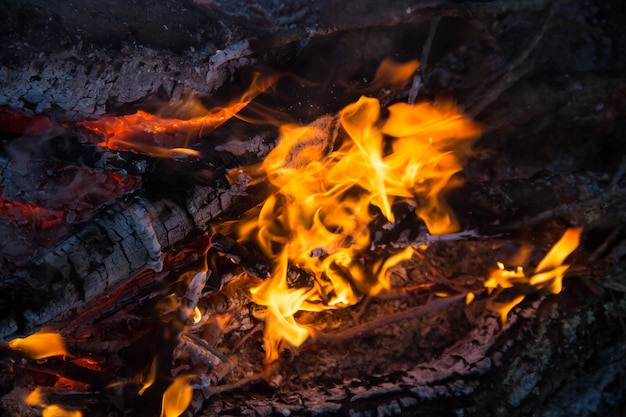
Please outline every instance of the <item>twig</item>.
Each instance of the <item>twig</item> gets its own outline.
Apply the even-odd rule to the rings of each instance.
[[[474,118],[480,114],[483,110],[497,99],[500,95],[514,84],[523,76],[530,71],[531,65],[522,65],[536,48],[545,33],[558,2],[554,2],[543,16],[538,29],[528,42],[525,48],[503,68],[502,74],[498,80],[490,86],[489,90],[481,94],[480,98],[467,105],[468,109],[467,113],[470,117]]]
[[[229,360],[225,356],[218,352],[202,339],[190,333],[186,332],[181,336],[178,348],[184,350],[191,354],[208,366],[213,367],[217,366],[220,362],[226,362]]]
[[[263,328],[263,323],[257,323],[254,327],[247,332],[233,347],[231,350],[236,353],[244,343],[253,335],[257,332],[262,330]]]
[[[501,230],[509,230],[521,228],[527,226],[537,224],[555,218],[560,217],[581,209],[596,206],[608,206],[612,198],[619,197],[624,197],[626,190],[618,187],[619,182],[626,172],[626,156],[617,169],[607,189],[598,195],[584,200],[573,203],[567,203],[545,211],[529,218],[524,218],[520,220],[509,223],[499,228]]]
[[[463,240],[478,239],[490,239],[496,236],[492,235],[487,235],[489,236],[479,234],[476,229],[472,229],[455,233],[439,234],[432,235],[427,233],[423,235],[417,237],[413,243],[412,241],[412,246],[419,246],[425,244],[440,242],[446,242]]]
[[[619,234],[621,231],[622,227],[620,226],[614,228],[609,235],[600,246],[598,246],[591,256],[588,258],[587,263],[590,264],[598,260],[604,251],[609,247]]]
[[[331,21],[321,23],[316,27],[298,25],[292,29],[270,34],[262,38],[250,40],[250,44],[255,51],[280,47],[299,40],[320,36],[325,36],[346,31],[364,29],[376,27],[390,27],[402,24],[421,22],[430,17],[452,16],[462,18],[473,19],[477,16],[499,14],[510,12],[545,10],[552,2],[545,0],[517,0],[515,1],[477,2],[453,4],[448,2],[438,1],[423,2],[406,7],[393,8],[386,6],[378,13],[369,11],[366,15],[357,14],[346,17],[342,15]]]
[[[418,73],[414,77],[412,85],[409,91],[408,103],[412,105],[414,104],[418,93],[422,83],[420,74],[425,74],[428,67],[428,61],[432,45],[441,17],[440,15],[433,17],[430,23],[428,36],[423,47],[420,59],[420,68]]]
[[[574,203],[568,204],[563,204],[554,208],[540,213],[532,217],[523,219],[506,224],[497,229],[502,230],[510,230],[517,229],[532,225],[563,216],[583,208],[606,204],[612,197],[623,196],[626,192],[623,190],[615,190],[617,191],[608,190],[597,196]]]
[[[466,299],[467,293],[461,294],[438,300],[425,305],[414,307],[401,312],[385,316],[380,319],[357,326],[345,331],[331,334],[319,332],[312,335],[312,340],[314,344],[341,344],[351,340],[365,336],[378,329],[387,327],[400,322],[425,316],[427,314],[442,310],[459,303]]]
[[[617,247],[612,250],[609,256],[612,261],[616,263],[620,261],[620,259],[626,255],[626,241],[622,241]]]
[[[248,385],[260,383],[266,379],[260,374],[255,374],[251,376],[240,380],[230,384],[208,387],[203,390],[204,397],[208,399],[210,396],[218,395],[232,391],[239,390],[243,388]]]
[[[622,160],[610,182],[608,189],[612,191],[616,191],[618,188],[619,182],[622,178],[626,172],[626,155]]]
[[[621,315],[617,315],[618,320],[622,331],[622,335],[626,337],[626,324],[623,319]],[[613,304],[617,306],[618,302],[613,291],[609,289],[609,293]]]
[[[36,373],[43,373],[63,377],[71,380],[85,383],[96,386],[107,380],[111,375],[107,372],[99,371],[81,366],[71,362],[66,361],[56,357],[52,357],[39,364],[32,361],[27,361],[18,363],[13,366],[26,370],[32,371]]]
[[[420,67],[422,72],[426,72],[428,65],[428,61],[433,41],[436,34],[439,23],[441,18],[440,14],[431,20],[429,28],[429,33],[424,45],[420,59]]]

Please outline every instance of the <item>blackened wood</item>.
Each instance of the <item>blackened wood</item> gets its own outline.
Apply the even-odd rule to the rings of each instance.
[[[608,227],[620,225],[624,218],[623,191],[609,191],[610,178],[606,175],[590,175],[590,173],[578,173],[555,175],[548,172],[543,172],[530,178],[480,182],[472,182],[450,192],[448,198],[454,210],[459,216],[465,228],[478,228],[487,233],[494,233],[500,231],[510,231],[522,227],[546,222],[553,219],[565,221],[571,225],[584,225],[588,227]]]
[[[407,416],[523,416],[541,410],[547,415],[556,416],[572,413],[589,417],[604,415],[620,416],[624,405],[620,381],[626,374],[624,334],[619,330],[620,315],[625,313],[623,303],[586,297],[584,287],[574,284],[561,295],[533,297],[511,314],[506,325],[502,328],[496,315],[485,314],[476,321],[474,330],[431,360],[418,364],[404,363],[402,371],[344,378],[339,384],[316,384],[312,382],[294,392],[278,383],[268,387],[258,379],[250,381],[246,390],[225,391],[217,387],[200,416],[229,416],[234,410],[244,416],[250,409],[263,415],[320,416]],[[292,373],[312,371],[298,368],[298,359],[288,359],[280,372],[286,381]],[[306,355],[320,355],[319,361],[332,362],[332,352],[322,349],[317,352],[305,351]],[[389,357],[389,365],[396,365],[397,358]],[[598,384],[591,386],[582,382],[587,379]],[[369,343],[367,339],[355,343]],[[324,375],[315,375],[323,381]]]
[[[207,230],[210,222],[230,209],[241,212],[261,201],[266,192],[261,182],[254,192],[246,188],[245,179],[240,183],[227,187],[197,186],[185,201],[179,202],[166,198],[156,200],[131,196],[105,208],[74,235],[63,241],[40,258],[34,260],[30,266],[1,282],[1,341],[7,341],[22,333],[30,333],[69,309],[114,289],[131,275],[145,267],[159,271],[162,266],[162,253],[196,233]]]
[[[237,1],[164,3],[152,0],[134,3],[116,2],[104,5],[100,2],[87,2],[79,8],[71,7],[61,1],[30,0],[25,2],[8,1],[3,10],[8,32],[0,41],[6,53],[0,54],[0,106],[31,110],[38,114],[54,115],[59,121],[78,121],[100,117],[108,113],[126,111],[140,102],[174,102],[190,95],[209,96],[239,72],[258,61],[260,54],[268,54],[265,60],[288,61],[294,50],[301,52],[297,42],[354,30],[424,23],[432,16],[447,16],[471,19],[477,16],[509,12],[544,10],[549,3],[544,0],[531,0],[505,3],[497,2],[459,4],[451,1],[421,2],[402,0],[390,4],[367,0],[344,2],[330,0],[314,3],[297,0],[263,6],[241,7]],[[382,59],[386,51],[376,50],[377,59]],[[153,16],[167,16],[168,20],[152,19]],[[290,44],[290,50],[282,49]]]

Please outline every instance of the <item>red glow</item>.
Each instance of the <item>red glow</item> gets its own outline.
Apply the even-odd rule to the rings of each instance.
[[[187,119],[169,118],[164,118],[139,110],[135,114],[119,116],[106,116],[94,121],[84,121],[77,124],[90,130],[101,133],[105,139],[98,144],[114,150],[124,150],[164,157],[197,156],[197,152],[188,148],[196,143],[202,136],[215,129],[230,119],[250,103],[256,96],[269,88],[275,81],[276,77],[271,76],[263,77],[257,74],[248,90],[240,97],[227,106],[204,111],[202,116]]]
[[[56,227],[63,223],[64,216],[62,211],[45,209],[32,204],[27,204],[16,202],[7,201],[3,199],[0,192],[0,218],[7,218],[17,224],[28,223],[33,229],[43,231]]]
[[[51,129],[52,124],[49,118],[44,116],[33,116],[20,112],[6,108],[0,108],[0,131],[10,133],[24,135],[39,135]]]

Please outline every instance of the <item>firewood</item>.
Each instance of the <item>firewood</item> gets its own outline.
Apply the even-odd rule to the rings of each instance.
[[[130,196],[117,203],[107,207],[74,235],[66,239],[40,258],[33,261],[31,266],[2,281],[2,340],[6,341],[16,336],[18,332],[32,332],[65,311],[114,289],[128,277],[146,266],[158,272],[162,267],[162,251],[167,250],[196,233],[207,230],[210,222],[230,209],[243,210],[255,204],[264,194],[262,185],[257,187],[257,193],[246,189],[244,178],[240,183],[227,188],[197,186],[186,201],[179,202],[169,199],[153,200],[146,198]],[[247,197],[247,202],[242,202],[242,197]]]

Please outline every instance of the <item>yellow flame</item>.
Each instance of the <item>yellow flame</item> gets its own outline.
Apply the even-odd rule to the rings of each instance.
[[[538,289],[544,289],[549,291],[554,294],[560,293],[562,289],[562,279],[569,266],[562,264],[565,260],[579,245],[582,227],[568,229],[559,240],[553,246],[550,250],[540,262],[532,276],[527,277],[521,266],[517,266],[515,270],[507,270],[502,262],[497,262],[498,269],[492,272],[484,284],[490,292],[518,286],[529,286]],[[506,317],[511,309],[516,305],[523,300],[524,296],[519,296],[513,302],[504,304],[497,307],[500,313],[503,324],[506,322]]]
[[[82,417],[82,412],[78,410],[68,410],[64,409],[57,405],[48,405],[43,409],[42,413],[42,417]]]
[[[193,323],[196,324],[200,322],[202,318],[202,313],[200,309],[196,306],[193,310],[192,317]]]
[[[155,356],[152,361],[149,370],[145,376],[145,380],[142,386],[138,392],[139,395],[143,395],[146,389],[153,385],[155,381],[157,373],[158,358],[159,357]]]
[[[193,377],[192,375],[182,375],[177,377],[174,381],[166,390],[163,395],[161,417],[178,417],[186,410],[190,403],[192,398],[192,387],[190,382]]]
[[[38,387],[27,395],[24,400],[27,405],[34,406],[39,406],[44,405],[45,402],[44,399],[41,388]]]
[[[280,191],[266,200],[257,217],[240,227],[242,238],[256,240],[276,266],[270,278],[251,290],[252,301],[267,308],[256,312],[257,317],[265,319],[266,360],[272,361],[278,358],[281,344],[286,341],[295,346],[301,345],[312,331],[297,323],[294,315],[299,311],[318,311],[352,305],[359,301],[362,294],[376,294],[389,288],[388,268],[412,256],[414,249],[408,248],[390,257],[366,261],[363,255],[370,247],[369,223],[373,220],[372,207],[377,207],[388,221],[394,222],[393,203],[402,199],[417,198],[420,204],[417,212],[432,233],[450,232],[457,226],[454,218],[441,199],[440,193],[450,182],[451,176],[461,170],[461,163],[469,148],[467,144],[481,132],[475,123],[459,114],[452,104],[443,104],[438,107],[425,103],[414,106],[396,104],[389,107],[389,119],[380,127],[380,103],[374,99],[363,97],[338,113],[344,134],[340,148],[327,154],[325,146],[302,146],[307,138],[329,135],[319,125],[282,127],[280,143],[267,157],[262,166],[269,180]],[[309,284],[301,288],[288,282],[291,265],[311,277]]]
[[[530,280],[530,284],[534,286],[548,287],[551,292],[555,294],[560,293],[562,289],[562,279],[569,265],[561,265],[565,260],[579,245],[582,227],[568,229],[561,238],[551,249],[538,265],[535,275]]]
[[[54,356],[64,355],[68,354],[63,338],[60,334],[52,332],[41,331],[24,338],[16,338],[8,343],[9,347],[15,350],[19,350],[23,352],[32,359],[41,359]]]
[[[503,327],[506,324],[508,313],[526,297],[523,295],[519,295],[512,300],[508,302],[504,303],[491,303],[492,307],[496,309],[500,316],[500,321]]]

